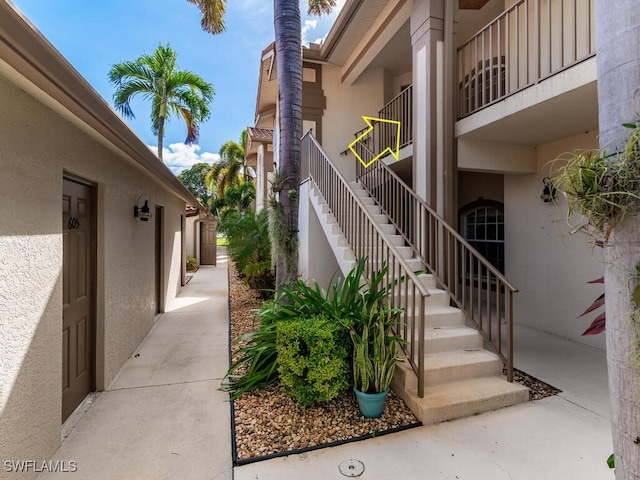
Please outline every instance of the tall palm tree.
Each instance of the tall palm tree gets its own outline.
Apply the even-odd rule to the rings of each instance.
[[[204,81],[201,77],[190,71],[179,70],[176,63],[177,53],[168,45],[159,45],[153,54],[144,54],[134,61],[127,61],[113,65],[109,73],[109,80],[116,88],[113,98],[115,107],[127,118],[135,118],[129,102],[138,94],[151,101],[152,106],[151,113],[152,129],[158,138],[158,156],[162,161],[163,143],[166,119],[174,114],[182,117],[187,127],[186,144],[194,143],[198,139],[200,123],[210,117],[209,104],[213,101],[214,91],[212,85]]]
[[[246,136],[246,128],[241,132],[240,143],[232,141],[225,142],[219,150],[220,160],[212,165],[206,177],[206,183],[209,189],[213,190],[214,184],[217,188],[217,194],[219,198],[224,196],[227,188],[233,186],[238,186],[241,181],[253,183],[252,167],[248,166],[245,158]]]
[[[301,17],[299,0],[274,0],[275,51],[276,49],[279,98],[279,133],[278,156],[280,168],[285,174],[286,182],[283,187],[279,200],[282,206],[288,239],[278,254],[276,274],[276,285],[284,284],[294,287],[297,276],[298,250],[298,199],[300,176],[301,150],[300,139],[302,132],[302,66],[301,43]],[[203,13],[202,24],[204,30],[213,33],[218,33],[224,29],[223,17],[227,0],[186,0],[197,5]],[[336,4],[336,0],[308,0],[308,13],[318,15],[330,12]]]
[[[634,326],[629,317],[634,308],[631,291],[633,283],[630,279],[636,271],[636,265],[640,257],[640,218],[636,215],[625,217],[621,223],[615,226],[606,249],[605,276],[607,357],[609,380],[609,390],[616,479],[640,480],[640,367],[633,342],[638,342],[638,334],[633,332]],[[618,0],[614,2],[596,0],[596,14],[599,126],[599,147],[611,150],[622,144],[628,131],[620,125],[633,120],[632,98],[637,110],[639,98],[634,98],[634,92],[640,83],[640,51],[632,46],[624,47],[632,39],[640,39],[640,11],[637,0]]]

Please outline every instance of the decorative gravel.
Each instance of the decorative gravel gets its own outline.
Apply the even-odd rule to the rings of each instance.
[[[280,384],[276,383],[265,388],[245,394],[234,401],[235,453],[237,462],[257,460],[262,457],[343,442],[363,437],[367,438],[420,424],[402,400],[390,391],[381,417],[377,419],[367,419],[361,416],[354,393],[348,392],[330,402],[310,407],[305,407],[283,393]],[[249,288],[238,277],[234,265],[230,263],[230,280],[231,336],[232,340],[257,328],[256,310],[263,304],[255,292]],[[239,346],[233,345],[234,350]]]
[[[514,369],[514,381],[523,385],[529,388],[529,400],[532,401],[537,400],[558,394],[562,391],[548,384],[517,369]]]

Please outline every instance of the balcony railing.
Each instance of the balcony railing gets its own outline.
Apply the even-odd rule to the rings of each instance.
[[[458,49],[458,69],[459,89],[458,118],[464,117],[588,58],[595,54],[594,0],[520,0]]]
[[[508,381],[513,381],[513,294],[518,290],[509,283],[505,277],[458,233],[424,202],[383,162],[377,162],[366,168],[357,162],[357,177],[414,251],[414,256],[421,259],[428,271],[434,275],[443,289],[447,291],[458,308],[464,311],[467,317],[481,333],[489,346],[503,360]]]
[[[311,134],[307,133],[302,140],[303,163],[308,164],[310,182],[317,188],[342,231],[349,245],[358,259],[368,257],[365,269],[366,278],[371,278],[371,273],[382,269],[383,265],[388,265],[388,270],[383,283],[392,289],[389,299],[393,307],[402,309],[403,313],[396,333],[408,343],[402,347],[418,379],[418,395],[422,398],[424,394],[425,328],[425,305],[429,292],[394,245],[390,242],[360,199],[349,186],[347,181],[336,168]]]
[[[378,118],[392,120],[400,121],[400,137],[399,146],[402,148],[412,143],[412,85],[409,85],[398,95],[385,105],[377,114]],[[378,122],[374,124],[374,129],[356,143],[354,147],[359,156],[365,163],[369,163],[383,150],[387,147],[395,148],[397,144],[397,127],[392,124]],[[357,138],[362,135],[369,127],[361,130],[354,135]]]

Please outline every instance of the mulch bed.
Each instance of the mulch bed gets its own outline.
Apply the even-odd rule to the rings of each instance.
[[[366,419],[361,415],[353,392],[347,392],[330,402],[310,407],[303,406],[284,393],[278,382],[265,388],[244,394],[233,402],[234,452],[234,463],[242,464],[288,454],[369,438],[421,425],[403,401],[390,391],[381,417],[377,419]],[[246,286],[238,276],[234,264],[229,262],[229,279],[231,330],[231,340],[255,330],[257,326],[256,312],[263,303],[255,291]],[[530,400],[536,400],[556,394],[561,391],[519,370],[514,370],[514,380],[530,388]],[[240,345],[232,345],[234,351]]]

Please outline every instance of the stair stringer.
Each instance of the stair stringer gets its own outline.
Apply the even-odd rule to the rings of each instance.
[[[333,253],[343,275],[344,276],[356,266],[356,259],[355,254],[348,244],[346,237],[344,236],[340,227],[332,214],[331,214],[327,205],[314,184],[309,181],[309,200],[315,211],[324,232],[329,245]]]

